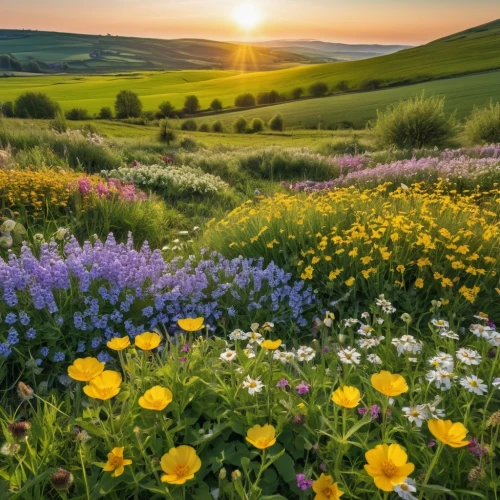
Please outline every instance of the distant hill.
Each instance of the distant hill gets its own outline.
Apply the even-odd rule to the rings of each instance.
[[[234,69],[246,71],[258,71],[282,68],[310,62],[309,57],[276,48],[252,47],[246,45],[198,39],[181,39],[169,40],[103,35],[87,35],[27,30],[0,30],[0,53],[12,57],[7,68],[0,59],[0,70],[10,69],[14,71],[45,72],[101,73],[119,71],[130,71],[160,69]]]
[[[358,44],[349,44],[325,42],[316,40],[274,40],[254,43],[251,45],[262,47],[290,51],[296,54],[300,54],[313,60],[322,62],[349,61],[360,60],[389,54],[406,49],[411,48],[411,46],[401,45]]]

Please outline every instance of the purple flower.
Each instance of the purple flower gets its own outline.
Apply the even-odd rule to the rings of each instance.
[[[359,407],[357,410],[360,415],[365,415],[367,413],[368,409],[364,407]]]
[[[324,346],[322,349],[322,353],[325,354],[327,354],[329,352],[329,348],[328,346]]]
[[[328,468],[326,463],[322,462],[319,466],[320,470],[324,472],[327,471]]]
[[[381,409],[378,405],[372,405],[371,409],[370,407],[371,418],[373,419],[377,419],[379,416]]]
[[[79,190],[80,194],[85,195],[83,196],[90,194],[92,191],[92,183],[89,177],[83,177],[79,179],[78,178],[78,182]]]
[[[181,352],[188,352],[190,348],[190,347],[189,343],[185,343],[181,349]]]
[[[187,362],[187,357],[180,357],[179,360],[182,364],[183,363]]]
[[[297,388],[296,387],[297,394],[301,395],[308,394],[309,392],[310,387],[305,381],[301,381],[301,382]]]
[[[288,387],[289,387],[289,383],[287,379],[285,378],[281,378],[277,384],[277,387],[280,388],[284,389]]]
[[[469,442],[468,447],[468,448],[472,455],[477,456],[481,456],[484,454],[488,451],[486,447],[481,447],[475,437],[472,437]]]
[[[432,448],[433,447],[437,444],[436,443],[434,440],[430,440],[427,445],[427,446]]]
[[[303,491],[305,491],[311,487],[313,483],[313,481],[306,478],[307,477],[303,474],[297,474],[296,477],[297,483],[297,487],[301,489]]]

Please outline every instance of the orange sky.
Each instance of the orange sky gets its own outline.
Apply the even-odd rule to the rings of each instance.
[[[0,20],[0,28],[24,28],[86,33],[104,33],[161,38],[195,37],[222,40],[265,40],[281,38],[312,38],[328,41],[352,43],[419,44],[477,25],[500,18],[500,0],[271,0],[248,0],[262,12],[262,21],[253,32],[246,32],[234,21],[233,12],[237,5],[246,1],[228,0],[100,0],[2,0],[2,14]]]

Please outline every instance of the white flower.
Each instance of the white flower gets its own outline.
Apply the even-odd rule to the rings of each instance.
[[[381,307],[383,311],[389,314],[396,312],[396,309],[392,306],[391,302],[386,299],[385,298],[384,294],[380,294],[378,299],[375,300],[377,306]]]
[[[362,324],[362,326],[358,329],[357,333],[364,336],[370,336],[372,331],[373,331],[373,328],[369,325]]]
[[[484,395],[487,391],[487,385],[482,383],[483,380],[474,375],[469,375],[471,376],[466,376],[460,379],[460,384],[470,392],[474,393],[478,395]]]
[[[16,226],[16,222],[12,220],[8,219],[7,221],[6,219],[0,227],[0,231],[10,232],[14,231],[14,230]]]
[[[178,231],[178,235],[183,236],[189,235],[189,231],[183,230],[182,231]]]
[[[333,323],[334,318],[335,320],[335,315],[332,313],[328,311],[327,311],[325,315],[325,320],[324,318],[323,322],[328,328],[332,327]]]
[[[439,319],[432,319],[431,322],[433,325],[439,328],[444,329],[448,329],[449,327],[449,322],[445,320]]]
[[[366,319],[370,318],[370,313],[368,312],[364,312],[361,314],[361,318]]]
[[[260,345],[263,341],[264,340],[261,334],[254,330],[251,330],[253,331],[247,333],[247,340],[248,338],[250,344],[256,343]]]
[[[354,318],[349,318],[344,320],[344,326],[348,328],[353,326],[357,324],[360,321]]]
[[[0,453],[6,456],[13,456],[20,451],[21,446],[17,443],[13,443],[5,442],[0,449]]]
[[[382,361],[380,357],[378,355],[374,354],[369,354],[367,357],[367,361],[373,364],[377,364],[382,365]]]
[[[232,361],[237,355],[238,354],[234,351],[228,348],[219,356],[221,360],[226,361]]]
[[[384,323],[384,319],[382,318],[377,318],[376,320],[377,324],[382,325]]]
[[[297,360],[302,362],[305,361],[310,361],[315,357],[316,353],[311,347],[301,346],[296,352],[296,354]]]
[[[446,353],[440,352],[439,351],[438,355],[428,360],[429,364],[434,367],[443,369],[447,371],[453,371],[454,367],[454,361],[452,356]]]
[[[417,490],[414,481],[410,478],[406,478],[404,482],[397,484],[393,485],[394,490],[398,495],[401,498],[405,500],[419,500],[411,493],[415,493]]]
[[[229,339],[233,341],[238,340],[245,340],[248,338],[249,334],[242,331],[243,330],[237,329],[236,329],[229,335]]]
[[[250,359],[255,358],[256,355],[254,349],[251,347],[246,346],[248,347],[243,350],[243,351],[246,356]]]
[[[478,324],[474,324],[470,326],[470,331],[475,335],[479,337],[488,338],[490,334],[490,333],[493,329],[491,327],[484,325]]]
[[[55,238],[60,241],[64,239],[69,231],[68,229],[61,227],[56,231],[55,236]]]
[[[248,374],[245,380],[244,380],[242,384],[243,388],[247,388],[250,395],[253,395],[258,392],[261,392],[264,386],[264,385],[260,380],[260,378],[254,379],[252,379]]]
[[[429,371],[426,375],[426,380],[430,382],[434,382],[436,388],[440,389],[445,392],[451,388],[451,380],[457,378],[453,374],[444,370],[438,369],[440,370],[433,370]]]
[[[425,405],[419,405],[415,407],[404,407],[403,409],[404,415],[410,422],[415,423],[417,427],[421,427],[423,423],[428,417]]]
[[[421,341],[417,341],[412,335],[404,335],[400,338],[394,338],[391,343],[397,347],[398,356],[404,352],[408,352],[414,354],[419,353],[422,349],[423,345]]]
[[[348,347],[348,348],[339,351],[338,354],[341,362],[345,364],[359,364],[361,355],[356,350],[356,349]]]
[[[495,378],[492,383],[493,386],[496,387],[500,387],[500,378]]]
[[[454,332],[450,330],[445,329],[441,329],[440,334],[443,338],[448,338],[454,340],[459,340],[459,335]]]
[[[488,343],[491,345],[495,347],[499,347],[500,345],[500,332],[493,331],[488,338]]]
[[[482,321],[487,321],[489,316],[483,313],[479,313],[478,315],[474,315],[474,318],[478,319]]]
[[[456,354],[457,358],[465,364],[469,366],[474,365],[478,365],[482,358],[477,351],[473,350],[474,349],[460,348]]]
[[[358,340],[357,342],[360,347],[360,348],[367,349],[378,346],[381,343],[379,342],[385,338],[381,336],[379,337],[371,337],[363,339]]]

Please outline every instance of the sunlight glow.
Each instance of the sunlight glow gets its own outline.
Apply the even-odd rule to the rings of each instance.
[[[256,25],[260,22],[261,18],[261,14],[256,6],[252,3],[243,3],[236,7],[233,15],[234,19],[240,26],[242,28],[249,31],[256,27]]]

